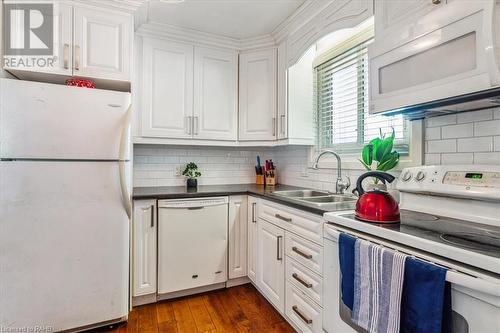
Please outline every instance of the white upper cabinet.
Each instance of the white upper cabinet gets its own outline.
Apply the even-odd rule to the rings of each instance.
[[[228,253],[229,269],[228,274],[230,279],[247,276],[247,198],[246,194],[241,196],[231,196],[229,200],[229,227],[228,225],[229,235],[228,243],[229,249]]]
[[[392,0],[390,1],[374,1],[375,5],[375,35],[377,39],[382,39],[389,34],[398,34],[402,40],[409,37],[409,31],[400,28],[406,27],[417,22],[419,18],[423,17],[432,11],[442,6],[446,3],[446,0]]]
[[[42,62],[37,61],[36,65],[41,63],[48,64],[43,66],[19,65],[13,66],[6,62],[4,68],[15,73],[17,77],[22,79],[47,81],[57,83],[63,83],[68,76],[78,76],[104,80],[123,81],[130,81],[131,75],[133,35],[133,15],[116,11],[109,11],[98,7],[81,5],[70,5],[63,2],[54,2],[54,31],[53,56]],[[57,74],[56,76],[42,74]]]
[[[156,204],[156,200],[136,200],[134,203],[134,209],[132,225],[132,253],[133,289],[132,293],[134,297],[149,294],[156,293],[157,279],[157,258],[156,254],[157,242],[157,227]]]
[[[74,71],[75,75],[90,77],[120,80],[129,80],[131,71],[131,57],[133,38],[133,26],[130,16],[96,10],[92,8],[79,7],[75,7],[74,12],[74,48],[73,57]]]
[[[141,127],[143,136],[171,138],[192,138],[193,112],[193,45],[171,42],[155,39],[143,38],[143,63],[142,98],[143,102]]]
[[[272,49],[256,51],[240,54],[239,103],[239,139],[243,141],[246,140],[276,140],[276,123],[277,109],[276,101],[277,53],[277,49]]]
[[[230,51],[201,47],[195,47],[194,70],[194,98],[193,131],[194,138],[198,139],[219,140],[230,140],[235,141],[237,138],[237,124],[238,98],[237,94],[238,80],[238,56],[236,51]]]

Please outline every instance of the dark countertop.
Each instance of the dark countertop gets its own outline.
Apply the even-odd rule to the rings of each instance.
[[[273,191],[302,190],[306,188],[286,185],[279,185],[272,187],[264,187],[263,185],[247,184],[233,184],[231,185],[201,185],[194,189],[189,189],[185,186],[142,187],[134,187],[132,197],[134,199],[167,199],[190,198],[217,196],[242,195],[251,195],[264,198],[271,201],[320,215],[333,210],[322,208],[309,203],[296,200],[280,196],[273,195]],[[347,210],[354,209],[354,203],[345,203],[338,206],[339,210]]]

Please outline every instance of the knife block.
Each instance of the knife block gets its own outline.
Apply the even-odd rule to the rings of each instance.
[[[276,170],[270,170],[265,172],[265,185],[268,186],[275,186],[277,183],[277,175]]]
[[[259,185],[265,185],[265,179],[264,175],[256,175],[256,184]]]

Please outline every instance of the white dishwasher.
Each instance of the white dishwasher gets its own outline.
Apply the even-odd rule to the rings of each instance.
[[[164,294],[227,282],[227,252],[228,230],[228,197],[207,197],[207,198],[158,200],[158,213],[159,219],[158,228],[158,294]]]

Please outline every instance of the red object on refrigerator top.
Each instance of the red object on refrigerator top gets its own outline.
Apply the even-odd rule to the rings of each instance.
[[[95,88],[95,84],[92,80],[75,78],[71,78],[66,80],[66,85],[68,86],[72,86],[90,88]]]
[[[360,196],[356,204],[355,215],[357,219],[367,222],[378,223],[400,223],[400,213],[398,204],[394,198],[389,193],[380,190],[376,190],[365,192],[362,186],[362,181],[368,177],[374,177],[390,183],[396,178],[387,173],[376,171],[372,171],[364,174],[358,178],[357,185],[357,190]]]

